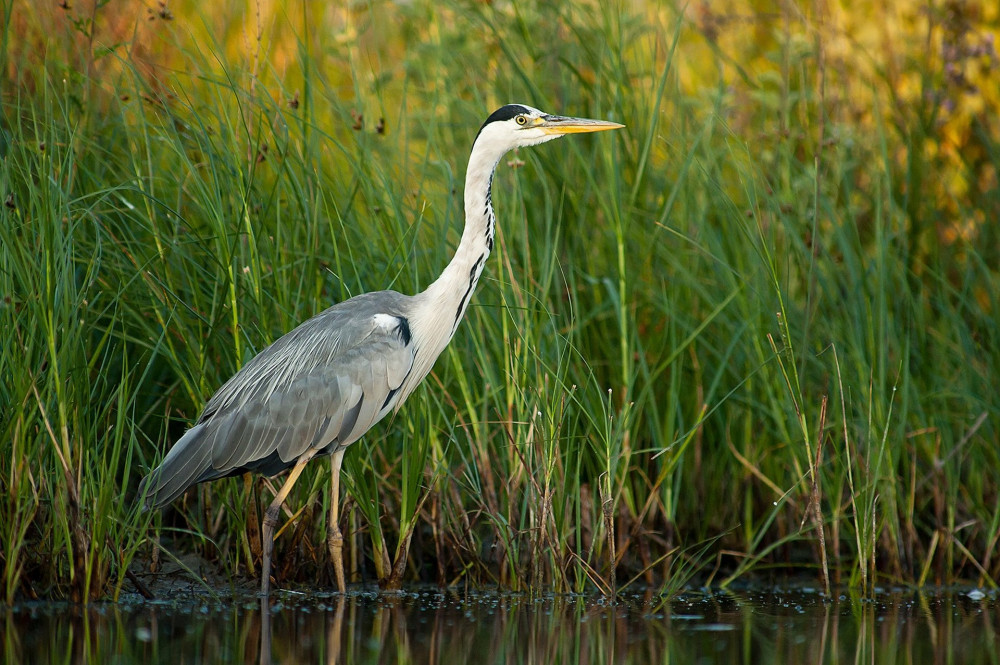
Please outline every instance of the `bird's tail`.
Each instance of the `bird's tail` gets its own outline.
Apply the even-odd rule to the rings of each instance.
[[[182,438],[177,441],[164,458],[158,467],[149,473],[140,483],[138,490],[138,500],[143,502],[145,510],[155,509],[167,505],[184,492],[188,487],[199,482],[207,469],[211,468],[211,447],[203,445],[204,426],[199,424],[187,431]]]

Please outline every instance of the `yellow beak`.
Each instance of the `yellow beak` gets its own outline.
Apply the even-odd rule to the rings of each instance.
[[[623,128],[622,124],[607,121],[547,115],[535,120],[535,125],[546,133],[559,135],[575,133],[588,133]]]

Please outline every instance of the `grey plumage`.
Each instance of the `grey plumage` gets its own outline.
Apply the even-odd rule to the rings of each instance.
[[[455,255],[439,277],[422,292],[409,297],[389,290],[359,295],[322,312],[274,342],[246,364],[209,399],[199,419],[140,484],[139,496],[148,508],[164,506],[194,484],[250,471],[272,475],[291,467],[288,477],[264,514],[261,592],[268,594],[271,555],[280,507],[305,465],[316,455],[331,456],[331,499],[328,544],[340,591],[345,589],[342,556],[343,539],[339,529],[339,476],[344,450],[390,412],[399,407],[425,377],[454,334],[466,310],[494,243],[495,217],[491,202],[492,176],[501,157],[510,149],[535,145],[570,133],[593,132],[622,127],[615,123],[549,115],[525,105],[506,105],[491,115],[477,134],[468,164],[465,187],[465,228]]]
[[[403,403],[416,383],[411,382],[409,391],[403,391],[403,383],[412,370],[415,350],[406,315],[412,298],[389,290],[363,294],[322,311],[264,349],[231,378],[209,400],[196,424],[176,443],[157,469],[142,481],[138,492],[152,508],[169,503],[194,484],[251,471],[273,475],[293,465],[296,459],[310,448],[327,455],[352,443],[389,412]]]

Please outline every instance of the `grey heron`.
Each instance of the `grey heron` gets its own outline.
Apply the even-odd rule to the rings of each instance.
[[[468,164],[464,195],[465,225],[459,246],[443,273],[422,292],[411,296],[388,290],[362,294],[330,307],[296,327],[252,358],[209,399],[196,423],[174,445],[161,462],[139,485],[139,496],[148,510],[168,504],[194,484],[249,472],[274,475],[291,467],[289,475],[265,512],[262,531],[263,548],[261,592],[268,595],[274,536],[281,506],[307,463],[316,456],[331,456],[331,497],[327,541],[339,591],[345,591],[342,535],[339,529],[339,479],[344,451],[386,415],[397,410],[428,373],[457,330],[494,244],[495,218],[490,196],[493,176],[500,159],[511,149],[536,145],[572,133],[596,132],[624,127],[614,122],[551,115],[522,104],[502,106],[487,118],[474,141]]]

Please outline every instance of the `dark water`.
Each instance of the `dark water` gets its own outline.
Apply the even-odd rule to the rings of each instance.
[[[24,604],[0,610],[4,660],[8,663],[404,663],[490,664],[749,663],[1000,663],[1000,597],[996,592],[960,591],[929,593],[908,591],[882,592],[873,600],[862,600],[846,594],[828,598],[813,589],[758,591],[689,591],[667,601],[656,596],[625,596],[615,603],[594,597],[549,595],[540,598],[492,592],[455,592],[429,588],[392,595],[354,591],[346,597],[321,593],[275,592],[267,608],[252,594],[216,598],[195,596],[169,602],[147,602],[128,597],[121,603],[84,607],[66,604]]]

